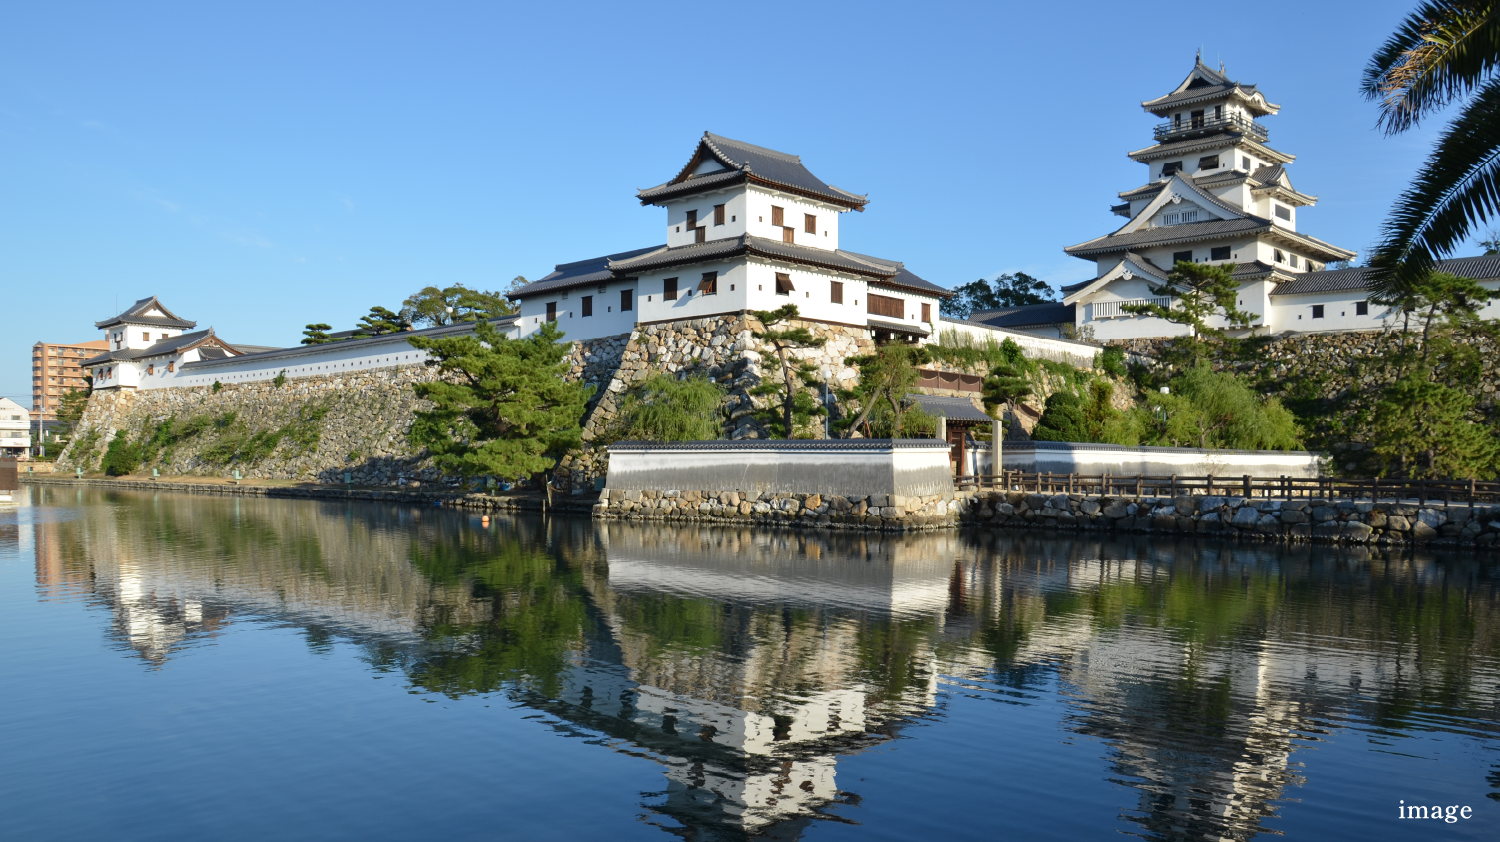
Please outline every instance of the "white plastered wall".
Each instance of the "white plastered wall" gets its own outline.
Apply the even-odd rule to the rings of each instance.
[[[569,340],[585,340],[631,332],[636,322],[641,298],[639,279],[583,286],[525,298],[519,302],[518,336],[528,336],[539,330],[546,317],[546,305],[551,301],[557,303],[558,325]],[[633,309],[626,311],[621,310],[622,291],[629,291]],[[592,298],[592,316],[583,316],[583,299],[586,295]]]
[[[783,236],[781,228],[772,224],[772,205],[784,208],[784,226],[792,228],[795,244],[830,250],[839,248],[839,219],[842,208],[789,195],[752,187],[745,190],[747,231],[750,235],[781,241]],[[804,213],[817,216],[817,234],[807,234],[804,230]]]

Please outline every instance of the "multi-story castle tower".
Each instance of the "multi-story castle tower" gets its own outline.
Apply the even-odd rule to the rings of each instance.
[[[1154,145],[1129,153],[1129,158],[1148,166],[1148,183],[1118,194],[1123,201],[1111,210],[1130,221],[1112,233],[1065,249],[1069,255],[1097,262],[1094,279],[1062,288],[1078,328],[1089,326],[1098,340],[1175,335],[1185,330],[1160,319],[1125,314],[1123,306],[1150,298],[1149,285],[1160,285],[1177,262],[1234,264],[1241,286],[1240,309],[1257,315],[1256,329],[1269,332],[1283,314],[1273,313],[1272,294],[1307,273],[1323,270],[1327,262],[1352,259],[1356,254],[1298,231],[1298,211],[1316,204],[1316,197],[1294,189],[1287,168],[1295,157],[1269,145],[1269,132],[1257,119],[1280,112],[1254,85],[1243,85],[1201,63],[1201,54],[1190,73],[1172,92],[1141,104],[1146,111],[1164,120],[1154,128]]]

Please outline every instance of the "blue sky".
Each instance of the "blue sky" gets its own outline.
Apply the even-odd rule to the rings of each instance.
[[[1299,156],[1290,170],[1297,188],[1322,198],[1298,223],[1307,233],[1361,251],[1374,240],[1384,213],[1427,151],[1440,123],[1392,140],[1374,131],[1375,111],[1356,91],[1364,62],[1411,6],[1407,2],[1210,4],[817,3],[755,7],[733,4],[261,3],[15,4],[0,35],[0,280],[8,317],[0,334],[0,392],[29,405],[31,343],[98,339],[92,323],[149,294],[233,343],[293,345],[308,321],[348,328],[373,304],[393,307],[423,285],[454,283],[498,290],[517,274],[535,279],[561,263],[662,241],[663,211],[638,206],[633,191],[673,176],[704,129],[797,154],[824,180],[871,196],[867,212],[845,216],[840,242],[850,249],[903,260],[918,274],[946,287],[1018,269],[1058,284],[1091,277],[1091,264],[1062,255],[1062,247],[1114,230],[1113,194],[1143,183],[1145,170],[1124,153],[1149,144],[1153,119],[1138,103],[1169,91],[1188,72],[1196,49],[1284,107],[1266,120],[1273,146]]]

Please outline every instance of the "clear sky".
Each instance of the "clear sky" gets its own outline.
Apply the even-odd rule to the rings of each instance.
[[[1356,90],[1364,63],[1413,2],[1107,3],[923,3],[677,4],[670,3],[254,3],[13,3],[0,37],[0,392],[30,405],[29,346],[100,338],[91,324],[150,294],[234,344],[294,345],[309,321],[348,329],[373,304],[392,306],[429,283],[501,289],[517,274],[536,279],[559,263],[663,242],[664,210],[640,207],[633,192],[674,176],[704,130],[797,154],[822,180],[871,196],[868,211],[843,218],[842,246],[903,261],[919,275],[945,287],[1020,269],[1056,284],[1092,277],[1092,264],[1064,256],[1061,248],[1114,230],[1114,193],[1145,183],[1145,169],[1124,154],[1150,144],[1154,120],[1138,103],[1169,91],[1188,73],[1196,49],[1284,107],[1266,119],[1272,146],[1299,156],[1290,171],[1296,187],[1322,200],[1298,218],[1301,231],[1364,252],[1388,208],[1426,152],[1440,122],[1393,140],[1374,131],[1375,110]]]

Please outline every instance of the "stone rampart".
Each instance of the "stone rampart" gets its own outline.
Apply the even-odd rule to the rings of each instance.
[[[942,495],[908,496],[878,494],[861,496],[726,491],[678,490],[620,490],[606,490],[594,508],[595,518],[658,521],[757,524],[771,526],[818,527],[841,529],[879,529],[904,531],[956,527],[964,502],[951,494]]]
[[[1424,543],[1495,548],[1500,540],[1500,506],[1479,506],[1358,501],[1252,499],[1235,496],[1186,495],[1164,498],[989,491],[967,494],[962,511],[962,521],[986,528],[1040,528],[1194,534],[1255,540],[1393,544]]]

